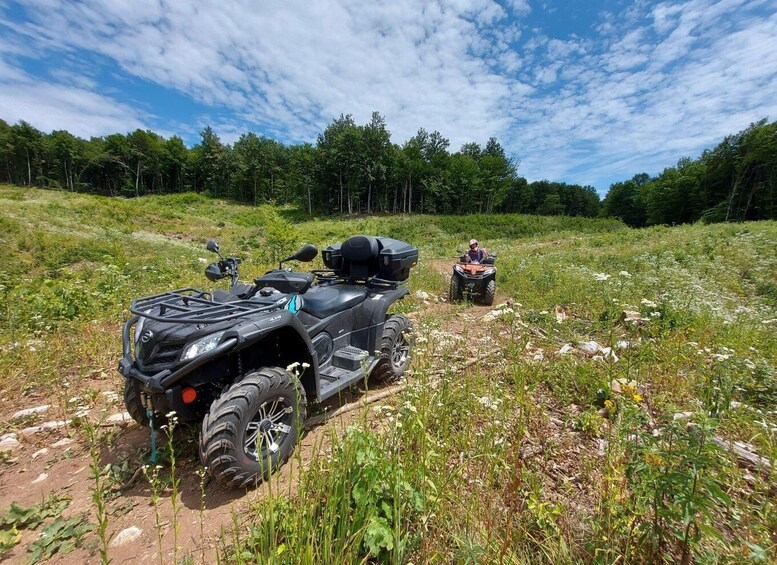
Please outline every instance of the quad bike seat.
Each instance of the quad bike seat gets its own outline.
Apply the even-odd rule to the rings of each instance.
[[[351,286],[334,285],[332,286],[312,287],[304,296],[304,301],[302,310],[316,317],[321,319],[355,306],[362,302],[367,296],[367,289],[359,287]]]

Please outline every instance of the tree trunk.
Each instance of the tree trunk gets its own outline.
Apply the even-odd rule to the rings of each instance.
[[[412,213],[412,204],[413,194],[412,175],[412,171],[409,176],[409,193],[407,211],[408,213]]]
[[[140,172],[141,162],[139,159],[138,161],[136,173],[135,194],[136,197],[140,196],[139,195],[139,186]]]
[[[367,208],[367,214],[371,214],[371,180],[372,179],[368,180],[368,189]]]
[[[28,177],[28,181],[27,185],[31,187],[31,166],[30,159],[29,150],[25,150],[27,162]]]
[[[344,213],[343,212],[343,185],[342,172],[342,168],[339,173],[339,181],[340,195],[339,202],[340,214]]]
[[[742,216],[742,221],[745,221],[747,218],[747,214],[752,203],[753,198],[755,193],[757,189],[761,183],[757,182],[753,182],[752,188],[748,196],[747,202],[744,210]]]
[[[729,199],[729,203],[725,219],[727,223],[733,212],[733,208],[734,198],[738,188],[739,183],[744,177],[747,172],[748,168],[746,166],[741,175],[737,175],[734,181]]]

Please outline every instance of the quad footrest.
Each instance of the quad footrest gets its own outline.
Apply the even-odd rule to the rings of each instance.
[[[321,369],[319,382],[320,386],[319,399],[321,401],[334,395],[341,390],[364,379],[366,370],[372,366],[375,358],[366,351],[355,347],[349,346],[336,351],[333,356],[332,365]]]

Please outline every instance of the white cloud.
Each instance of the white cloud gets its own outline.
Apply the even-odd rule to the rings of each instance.
[[[568,37],[555,37],[552,29],[528,29],[520,20],[533,10],[527,1],[400,0],[378,5],[334,1],[281,3],[150,0],[142,2],[27,0],[27,21],[0,22],[7,31],[0,39],[0,106],[8,120],[39,118],[38,128],[100,133],[131,130],[150,120],[170,129],[170,121],[162,121],[101,93],[89,61],[110,61],[121,76],[144,79],[176,91],[212,109],[212,114],[196,117],[183,128],[211,123],[226,142],[251,128],[287,141],[311,141],[335,116],[349,112],[362,124],[374,109],[383,113],[397,143],[411,137],[419,127],[443,132],[454,149],[471,140],[483,143],[494,134],[521,162],[520,172],[531,178],[566,178],[573,182],[602,184],[601,180],[646,170],[653,172],[766,115],[777,116],[777,57],[777,16],[764,0],[669,1],[654,5],[638,2],[619,13],[603,13],[597,25]],[[55,52],[69,62],[65,68],[49,72],[50,81],[29,77],[20,69],[19,56],[34,57]]]

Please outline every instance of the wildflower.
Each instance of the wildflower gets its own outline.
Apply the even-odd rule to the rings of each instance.
[[[661,313],[657,311],[652,311],[654,312],[650,312],[650,317],[654,318],[658,318],[661,317]]]
[[[632,397],[635,402],[638,403],[642,402],[643,398],[639,393],[635,393]]]
[[[642,304],[648,308],[656,308],[657,304],[654,302],[650,300],[644,298],[641,300],[641,304]]]
[[[604,273],[594,273],[594,280],[599,281],[605,281],[609,279],[610,277],[611,276]]]
[[[630,279],[631,275],[629,272],[625,271],[621,271],[620,270],[619,275]]]
[[[664,459],[660,456],[654,453],[646,453],[644,456],[645,463],[650,466],[655,467],[659,467],[665,464]]]

